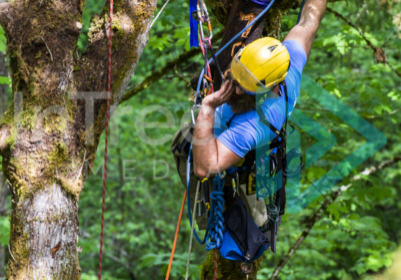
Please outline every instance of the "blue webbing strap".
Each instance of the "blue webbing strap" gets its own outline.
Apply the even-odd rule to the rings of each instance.
[[[198,22],[194,19],[192,15],[194,11],[197,11],[197,0],[190,0],[189,4],[190,4],[189,14],[190,20],[190,48],[199,46],[198,27]]]

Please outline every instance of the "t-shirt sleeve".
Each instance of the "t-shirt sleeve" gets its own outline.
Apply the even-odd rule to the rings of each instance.
[[[234,117],[229,128],[222,133],[218,138],[219,141],[229,149],[237,155],[242,158],[243,157],[256,146],[256,132],[254,123],[252,122],[252,118],[248,118],[244,115],[248,114],[242,114]]]
[[[296,68],[302,73],[302,72],[307,61],[307,56],[305,51],[303,47],[298,41],[294,40],[287,40],[289,41],[284,41],[283,44],[287,49],[290,55],[290,59],[291,67],[295,67]]]

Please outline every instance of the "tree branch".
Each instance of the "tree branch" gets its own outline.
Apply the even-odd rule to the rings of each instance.
[[[147,1],[143,0],[139,1],[133,0],[118,0],[114,2],[113,30],[112,65],[112,77],[111,77],[113,97],[112,103],[116,102],[125,91],[139,59],[148,40],[148,35],[152,17],[156,6],[156,0]],[[91,20],[91,25],[89,29],[89,44],[87,49],[83,54],[80,60],[77,60],[75,69],[80,80],[79,91],[93,91],[98,92],[107,90],[108,59],[110,27],[109,16],[109,0],[106,4],[101,14],[94,16]]]
[[[400,77],[401,77],[401,73],[395,69],[395,67],[387,61],[387,58],[383,48],[375,47],[371,41],[366,37],[362,30],[359,29],[356,25],[351,22],[346,18],[344,16],[328,7],[327,6],[327,11],[331,12],[332,13],[337,17],[344,21],[358,32],[364,40],[367,43],[368,47],[372,49],[376,56],[377,61],[387,65]]]
[[[397,157],[374,166],[367,168],[358,175],[354,176],[351,180],[351,184],[345,186],[341,186],[338,190],[334,192],[325,200],[317,211],[312,215],[307,220],[306,226],[301,235],[296,241],[295,243],[289,250],[283,259],[281,259],[269,280],[275,280],[279,274],[307,237],[313,228],[317,221],[319,221],[322,216],[323,212],[326,211],[327,207],[332,203],[345,191],[352,186],[352,182],[363,179],[363,176],[368,176],[391,165],[401,161],[401,156],[397,156]]]
[[[190,59],[199,54],[199,49],[192,49],[181,54],[173,60],[168,62],[164,67],[145,78],[144,81],[130,89],[124,94],[120,101],[120,104],[125,102],[132,98],[167,74],[171,69],[182,64],[186,62]],[[218,33],[214,35],[212,42],[215,42],[221,38],[224,33],[224,29]]]

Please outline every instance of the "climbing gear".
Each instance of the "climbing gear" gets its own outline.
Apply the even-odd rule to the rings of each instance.
[[[262,199],[268,198],[269,202],[267,206],[267,210],[269,215],[269,222],[263,230],[270,233],[270,245],[272,252],[276,253],[276,238],[280,221],[280,216],[284,215],[286,203],[286,191],[285,187],[287,178],[296,176],[300,171],[303,166],[301,154],[294,148],[290,152],[291,157],[287,158],[286,145],[286,137],[294,131],[287,133],[288,113],[288,96],[286,83],[280,86],[280,91],[284,92],[286,104],[286,120],[282,128],[279,130],[272,125],[267,119],[263,113],[260,106],[255,107],[260,119],[260,122],[270,128],[276,135],[270,144],[258,148],[251,153],[255,153],[256,179],[255,189],[257,198]],[[290,172],[287,168],[289,162],[296,157],[300,158],[301,163],[298,169],[294,172]]]
[[[187,193],[187,191],[185,191],[183,199],[181,206],[180,212],[177,224],[175,236],[171,253],[170,259],[166,276],[165,280],[168,280],[170,275],[171,269],[172,264],[176,247],[178,236],[179,231],[182,218],[183,212],[185,205]]]
[[[99,267],[99,272],[98,276],[99,280],[101,280],[102,274],[102,261],[103,249],[104,227],[105,200],[106,192],[107,166],[108,142],[109,131],[110,111],[111,87],[111,70],[112,48],[112,33],[113,11],[113,0],[110,0],[110,15],[109,38],[109,46],[108,77],[108,93],[107,97],[106,120],[105,143],[104,168],[103,177],[102,209],[101,224],[100,244]]]
[[[231,64],[230,71],[232,77],[243,90],[249,94],[256,94],[265,93],[284,80],[288,71],[290,63],[290,56],[285,46],[277,39],[267,37],[256,40],[245,47],[238,52],[233,59]]]
[[[251,274],[253,268],[253,264],[252,263],[248,263],[244,262],[240,264],[241,274],[246,275],[248,279],[248,276],[250,274]]]
[[[231,44],[245,31],[264,15],[274,3],[274,0],[271,1],[261,14],[260,14],[237,35],[215,54],[210,42],[210,38],[205,37],[202,28],[202,23],[208,20],[208,16],[207,11],[202,0],[197,3],[197,10],[193,9],[195,0],[190,0],[191,18],[191,47],[193,46],[194,36],[192,21],[198,20],[199,24],[198,28],[200,40],[198,42],[205,60],[205,64],[199,76],[197,89],[194,100],[195,105],[191,109],[192,124],[185,124],[174,137],[172,148],[176,161],[178,171],[183,182],[185,181],[181,175],[184,173],[182,169],[186,167],[186,179],[188,214],[191,227],[191,233],[201,245],[206,242],[208,250],[215,250],[215,271],[214,278],[217,279],[217,249],[220,249],[220,253],[224,257],[229,258],[230,250],[235,247],[239,249],[233,254],[237,254],[237,258],[249,262],[259,257],[266,250],[268,243],[266,238],[247,212],[245,206],[238,196],[238,192],[239,178],[232,179],[234,196],[242,205],[245,226],[240,227],[247,232],[234,231],[235,223],[238,222],[233,215],[227,216],[226,220],[224,214],[229,213],[228,209],[223,215],[224,197],[224,174],[217,174],[213,180],[213,191],[210,195],[211,201],[209,216],[206,227],[205,236],[202,241],[193,229],[193,220],[196,216],[194,212],[198,212],[198,217],[204,218],[206,208],[209,189],[207,185],[208,179],[204,178],[201,180],[202,186],[202,199],[196,199],[200,193],[199,184],[195,191],[193,201],[194,205],[193,209],[194,213],[191,213],[191,206],[193,179],[197,182],[199,182],[195,175],[191,166],[192,160],[192,135],[195,122],[195,115],[194,111],[201,106],[202,98],[214,91],[213,81],[210,69],[210,63],[215,60],[219,72],[222,76],[216,57],[222,52]],[[268,88],[271,86],[266,84],[266,77],[264,77],[264,83],[261,88]],[[280,77],[275,80],[279,84],[285,77]],[[223,245],[230,242],[230,237],[233,244],[226,247]],[[212,58],[208,59],[208,54],[209,49],[212,54]],[[238,58],[236,62],[243,63],[240,57],[236,57]],[[252,240],[252,234],[259,237]],[[259,86],[260,79],[254,83]],[[252,88],[248,88],[256,92],[259,90]],[[267,90],[260,91],[266,95]],[[212,34],[211,28],[209,28],[209,35]],[[206,205],[202,211],[202,204]],[[271,198],[272,202],[277,199]],[[228,222],[231,217],[232,223]],[[262,245],[260,240],[264,240]],[[192,247],[190,243],[190,251]],[[223,250],[228,248],[228,251]],[[229,252],[228,255],[224,252]]]
[[[219,55],[229,46],[239,37],[247,30],[255,24],[262,16],[266,14],[266,13],[274,3],[275,1],[276,0],[271,0],[270,2],[260,14],[251,22],[235,36],[227,43],[221,48],[219,50],[215,55],[216,58]],[[196,94],[195,96],[200,94],[200,89],[203,75],[205,72],[203,68],[200,74],[197,87]],[[208,62],[211,63],[216,59],[212,57]],[[189,0],[192,1],[196,1],[194,0]],[[192,34],[191,37],[192,39]]]
[[[198,47],[199,43],[198,34],[197,30],[198,26],[197,20],[194,19],[192,15],[197,12],[197,0],[190,0],[189,3],[189,7],[190,7],[189,11],[190,23],[190,46],[191,50],[193,47]]]
[[[210,195],[212,202],[211,213],[210,218],[211,226],[208,232],[206,243],[206,250],[220,249],[221,245],[223,241],[224,223],[224,219],[223,214],[225,201],[224,196],[224,191],[223,191],[225,183],[225,176],[224,172],[221,174],[217,174],[213,180],[213,191]]]
[[[265,236],[260,230],[248,212],[243,201],[239,198],[236,198],[232,205],[225,211],[223,215],[225,223],[225,229],[223,242],[220,249],[221,256],[227,259],[240,261],[248,263],[252,262],[261,256],[268,246],[268,241]]]

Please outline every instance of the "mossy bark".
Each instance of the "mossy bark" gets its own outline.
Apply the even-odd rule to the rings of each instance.
[[[104,93],[107,89],[108,52],[109,2],[105,6],[102,13],[91,20],[89,47],[80,58],[77,54],[77,43],[80,32],[84,0],[39,1],[27,0],[14,0],[0,5],[0,21],[6,32],[12,81],[13,101],[0,122],[0,150],[4,173],[11,185],[12,203],[10,254],[7,271],[7,279],[80,279],[77,244],[79,235],[78,212],[78,201],[85,179],[85,167],[93,162],[100,136],[105,126],[106,102]],[[115,0],[115,12],[113,28],[112,103],[116,103],[125,89],[147,41],[150,23],[156,4],[156,0]],[[87,115],[92,116],[93,123],[85,123]],[[94,106],[85,106],[94,100]]]
[[[3,174],[0,173],[0,217],[5,217],[7,214],[7,200],[8,190],[4,179]],[[1,244],[0,245],[0,279],[5,277],[5,271],[6,251],[7,253],[6,247]]]
[[[249,29],[247,30],[236,40],[219,56],[218,60],[222,71],[227,71],[234,54],[240,49],[262,36],[279,37],[282,17],[289,9],[299,7],[300,0],[281,0],[275,2],[267,14],[264,16]],[[220,22],[226,26],[225,31],[219,48],[221,48],[243,29],[258,15],[263,11],[264,7],[250,1],[238,0],[206,0],[206,1]],[[247,279],[246,276],[241,274],[240,266],[240,262],[226,260],[219,256],[218,261],[218,279],[225,280],[236,280]],[[214,253],[210,253],[202,265],[201,276],[201,280],[209,280],[213,279],[214,265]],[[215,89],[219,89],[221,85],[221,79],[214,62],[211,66],[213,72]],[[257,273],[261,259],[253,263],[252,273],[248,275],[249,279],[257,280]]]

